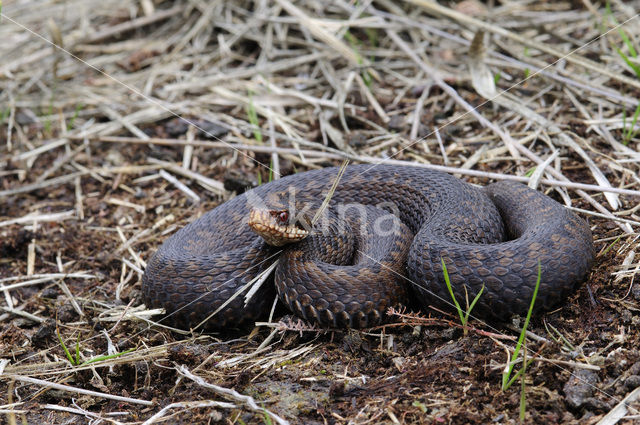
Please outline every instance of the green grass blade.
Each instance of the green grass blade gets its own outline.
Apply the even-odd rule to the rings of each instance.
[[[79,365],[81,366],[91,364],[102,361],[111,359],[116,358],[129,353],[135,350],[136,349],[132,348],[121,352],[109,355],[100,356],[92,358]]]
[[[70,119],[67,125],[67,131],[69,131],[73,129],[75,124],[76,119],[78,118],[79,114],[83,107],[83,103],[79,103],[76,107],[74,113],[74,114]]]
[[[622,27],[618,27],[617,30],[623,42],[627,47],[632,58],[638,58],[638,54],[630,39]],[[617,52],[625,62],[636,74],[640,79],[640,67],[631,61],[620,49],[616,47]],[[605,5],[605,15],[603,19],[604,20],[608,18],[615,26],[619,25],[612,12],[610,3],[608,0]]]
[[[629,50],[630,55],[634,58],[637,58],[638,56],[637,52],[634,47],[631,41],[624,30],[622,28],[618,28],[618,32],[622,39],[625,44]]]
[[[526,390],[526,385],[524,377],[521,380],[520,408],[520,423],[524,423],[525,418],[526,414],[526,395],[525,388]],[[523,356],[523,365],[522,369],[523,375],[526,374],[527,361],[526,358],[526,341],[524,345]]]
[[[623,127],[625,127],[623,139],[623,144],[627,145],[635,135],[638,131],[634,130],[639,118],[640,114],[640,102],[635,110],[633,117],[629,126],[626,126],[626,122],[623,121]]]
[[[266,425],[272,425],[273,423],[271,418],[269,414],[265,411],[263,413],[263,420],[265,424]],[[264,407],[263,408],[264,410]]]
[[[611,9],[611,5],[609,0],[607,0],[605,3],[605,12],[607,13],[604,15],[610,18],[611,18],[615,25],[617,23],[614,17]]]
[[[483,284],[480,290],[473,300],[468,309],[465,315],[465,323],[467,323],[470,315],[471,311],[472,310],[482,294],[485,288],[485,285]]]
[[[72,356],[68,349],[64,343],[61,336],[58,328],[56,326],[56,334],[60,344],[71,365],[76,365]]]
[[[347,30],[344,34],[344,38],[347,40],[350,45],[353,52],[356,56],[358,64],[360,65],[364,64],[364,60],[362,56],[359,51],[363,43]],[[361,76],[364,82],[366,87],[370,90],[372,89],[372,78],[368,70],[361,71]]]
[[[639,79],[640,77],[640,66],[639,66],[632,62],[626,54],[620,49],[616,47],[616,50],[619,55],[623,60],[634,72]]]
[[[507,390],[517,377],[522,374],[524,367],[511,380],[509,379],[514,366],[517,362],[517,358],[524,341],[526,335],[526,331],[529,324],[535,302],[538,292],[541,280],[541,268],[540,261],[538,261],[538,274],[536,284],[527,315],[514,351],[513,359],[510,363],[507,371],[503,373],[503,382],[502,389]]]
[[[446,285],[449,292],[452,298],[458,312],[458,314],[463,325],[463,326],[467,325],[465,320],[464,315],[460,306],[454,295],[450,281],[447,269],[443,258],[441,258],[441,262],[443,270]]]
[[[526,362],[526,366],[525,367],[523,362],[523,368],[522,368],[515,373],[508,381],[504,390],[506,390],[520,377],[525,373],[527,367],[531,365],[532,362],[533,364],[534,359],[531,359]]]
[[[351,47],[355,55],[356,55],[358,64],[363,64],[363,59],[358,49],[360,44],[359,40],[355,37],[347,30],[344,34],[344,38],[347,40]]]
[[[561,334],[553,325],[549,324],[545,321],[544,325],[547,332],[550,337],[556,342],[567,347],[572,351],[576,351],[576,347]]]
[[[76,341],[75,354],[75,363],[77,366],[80,362],[80,356],[79,341],[80,335],[79,337],[79,333]]]
[[[254,137],[259,144],[262,144],[263,139],[262,138],[262,133],[260,129],[259,122],[256,110],[253,101],[251,92],[249,92],[249,103],[246,109],[247,115],[253,131]]]
[[[600,256],[604,256],[615,244],[621,240],[622,236],[623,235],[620,235],[604,250]]]

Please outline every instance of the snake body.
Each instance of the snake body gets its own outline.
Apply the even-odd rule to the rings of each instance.
[[[595,258],[591,231],[584,221],[552,199],[519,183],[501,182],[478,188],[445,173],[417,167],[355,165],[347,167],[332,198],[324,225],[302,241],[279,248],[269,245],[247,226],[248,216],[254,207],[279,208],[291,204],[298,210],[316,212],[338,172],[337,168],[326,168],[293,175],[265,184],[232,199],[211,210],[167,239],[150,259],[142,283],[145,305],[166,309],[168,323],[181,328],[192,328],[200,325],[209,330],[239,327],[256,320],[271,308],[276,288],[281,300],[299,316],[322,325],[364,327],[381,323],[388,307],[416,303],[418,307],[451,304],[451,297],[445,284],[442,264],[444,260],[454,294],[463,306],[465,299],[471,300],[485,286],[472,314],[488,318],[503,319],[509,315],[526,313],[532,297],[540,269],[541,282],[535,303],[536,309],[551,309],[564,300],[586,276]],[[233,299],[215,315],[208,317],[279,258],[274,274],[275,286],[267,280],[245,304],[244,294]]]

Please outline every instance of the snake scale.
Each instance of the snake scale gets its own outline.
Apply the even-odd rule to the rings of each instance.
[[[473,315],[493,319],[504,319],[510,315],[526,313],[534,291],[540,264],[541,282],[535,305],[537,310],[546,310],[558,305],[585,279],[595,257],[591,232],[585,221],[552,199],[519,183],[501,182],[482,187],[473,186],[445,173],[422,168],[387,165],[353,165],[346,168],[325,215],[302,241],[278,247],[267,244],[247,223],[252,210],[263,210],[284,224],[302,229],[320,205],[338,172],[338,168],[328,168],[295,174],[260,186],[222,204],[181,229],[164,242],[149,261],[142,283],[144,301],[147,306],[165,308],[167,316],[164,322],[182,328],[193,328],[201,324],[207,331],[241,327],[262,317],[270,310],[276,291],[286,306],[299,316],[325,326],[367,327],[381,323],[389,306],[407,305],[423,309],[430,305],[446,306],[451,303],[441,264],[444,260],[455,296],[463,306],[465,299],[472,300],[484,284],[484,290],[473,310]],[[271,266],[277,257],[275,272],[245,304],[244,292],[211,317],[231,296]]]

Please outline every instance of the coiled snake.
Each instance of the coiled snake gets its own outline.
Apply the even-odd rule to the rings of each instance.
[[[296,174],[265,184],[234,198],[203,215],[167,239],[149,261],[142,283],[144,301],[148,307],[165,307],[168,323],[181,328],[195,327],[220,307],[237,291],[266,269],[279,257],[274,278],[279,298],[299,316],[326,326],[366,327],[381,323],[389,306],[416,304],[420,307],[448,304],[452,301],[444,282],[441,258],[445,263],[457,300],[473,299],[483,285],[485,289],[473,311],[474,315],[501,319],[513,314],[526,314],[541,266],[541,283],[535,305],[537,309],[549,309],[564,300],[586,276],[593,262],[594,252],[590,229],[584,221],[552,199],[519,183],[501,182],[478,188],[444,173],[416,167],[354,165],[347,167],[332,198],[326,218],[317,222],[309,236],[298,242],[279,247],[269,245],[254,230],[263,232],[268,240],[278,226],[285,230],[285,238],[298,239],[305,236],[311,219],[339,171],[335,167]],[[242,326],[264,316],[274,300],[274,285],[267,280],[245,305],[244,295],[236,297],[202,326],[209,330]]]

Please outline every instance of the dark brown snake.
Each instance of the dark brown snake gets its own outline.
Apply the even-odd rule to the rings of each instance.
[[[537,310],[550,309],[564,300],[586,276],[594,259],[592,235],[586,223],[554,200],[519,183],[501,182],[478,188],[444,173],[415,167],[355,165],[347,167],[332,198],[326,220],[318,222],[310,237],[281,248],[270,246],[247,225],[250,211],[258,206],[276,211],[291,209],[291,217],[274,215],[278,219],[302,222],[317,210],[338,172],[336,167],[296,174],[268,183],[234,198],[203,215],[166,240],[149,261],[142,284],[146,306],[166,308],[166,323],[186,329],[197,326],[242,287],[266,269],[279,257],[273,283],[266,281],[245,306],[244,295],[238,296],[202,326],[208,330],[239,327],[265,316],[274,301],[274,286],[285,305],[299,316],[326,326],[364,327],[380,324],[389,306],[410,305],[425,308],[429,305],[449,306],[451,298],[445,285],[441,259],[445,262],[455,295],[462,305],[475,296],[484,284],[485,289],[472,312],[475,316],[502,319],[514,314],[525,314],[532,298],[540,263],[541,283],[535,305]],[[384,210],[396,211],[399,219]]]

